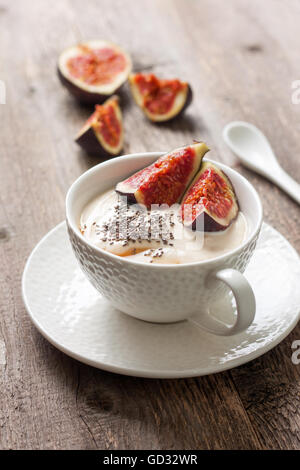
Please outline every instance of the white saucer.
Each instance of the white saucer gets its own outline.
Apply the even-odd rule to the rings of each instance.
[[[175,378],[197,376],[214,373],[238,366],[258,357],[272,348],[285,338],[298,322],[300,310],[300,264],[298,255],[284,237],[268,225],[264,224],[254,255],[246,271],[246,275],[254,290],[257,302],[257,310],[254,323],[247,331],[232,337],[218,337],[205,332],[187,322],[164,325],[146,323],[130,317],[114,309],[90,284],[81,271],[73,254],[67,235],[65,221],[47,234],[34,249],[27,262],[23,275],[23,298],[30,317],[37,328],[53,345],[70,356],[89,365],[109,371],[128,375],[157,378]],[[213,307],[228,318],[233,313],[228,299],[224,304]]]

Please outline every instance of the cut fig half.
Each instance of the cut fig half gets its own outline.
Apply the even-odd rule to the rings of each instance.
[[[100,40],[93,40],[69,48],[62,52],[59,58],[58,65],[58,75],[63,85],[81,102],[93,104],[101,103],[119,89],[127,79],[132,67],[131,60],[128,54],[118,46],[109,42]]]
[[[94,155],[103,157],[119,155],[123,147],[123,133],[122,114],[120,109],[118,96],[114,95],[107,100],[101,105],[96,105],[94,113],[90,117],[80,131],[75,140],[86,152]]]
[[[166,204],[170,206],[179,202],[186,189],[199,169],[204,155],[209,150],[205,143],[200,142],[192,145],[177,149],[169,153],[162,156],[155,162],[149,166],[139,171],[125,180],[117,184],[116,188],[116,192],[127,197],[128,203],[136,203],[145,205],[148,209],[153,204]]]
[[[211,232],[225,230],[233,221],[237,216],[239,211],[239,207],[233,186],[227,176],[215,165],[208,161],[202,163],[200,170],[193,180],[183,198],[181,206],[181,213],[184,225],[194,230],[203,230],[207,232]]]
[[[192,91],[188,83],[175,79],[158,79],[155,75],[138,73],[139,74],[131,74],[129,80],[133,96],[136,102],[141,108],[149,119],[154,122],[163,122],[168,121],[176,117],[184,111],[192,101]]]

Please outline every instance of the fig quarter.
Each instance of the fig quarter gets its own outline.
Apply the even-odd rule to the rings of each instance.
[[[171,120],[183,113],[192,101],[192,91],[190,85],[177,79],[160,79],[153,74],[145,74],[140,73],[136,74],[131,74],[129,78],[132,94],[136,102],[144,112],[149,119],[154,122],[163,122]]]
[[[119,97],[115,95],[106,100],[102,105],[96,105],[94,113],[90,117],[80,131],[75,139],[76,143],[82,147],[86,152],[101,157],[107,157],[119,155],[123,146],[123,135],[124,135],[121,110],[119,104]]]

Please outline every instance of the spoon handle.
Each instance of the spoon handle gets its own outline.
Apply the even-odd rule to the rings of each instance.
[[[288,174],[280,167],[279,167],[277,172],[275,173],[273,178],[269,173],[268,177],[278,186],[283,190],[293,199],[300,205],[300,184],[298,183]]]

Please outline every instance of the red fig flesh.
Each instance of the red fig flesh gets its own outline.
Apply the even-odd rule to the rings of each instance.
[[[76,142],[85,150],[89,153],[102,157],[118,155],[121,151],[123,146],[123,135],[122,114],[119,105],[119,100],[118,96],[113,96],[100,105],[96,105],[95,110],[81,130],[76,138]]]
[[[131,74],[129,80],[133,96],[136,102],[142,109],[146,115],[151,121],[160,122],[171,120],[183,112],[192,101],[192,92],[189,84],[176,79],[167,80],[158,78],[152,74],[145,74],[139,73],[137,74]]]
[[[200,167],[203,156],[209,150],[205,143],[201,142],[182,148],[177,149],[161,157],[151,165],[134,174],[124,181],[117,184],[116,189],[117,192],[127,197],[129,203],[135,203],[144,204],[148,209],[153,204],[167,204],[170,206],[180,201],[181,197]]]
[[[106,41],[91,41],[72,47],[66,50],[60,55],[58,65],[58,74],[63,84],[79,101],[87,103],[100,103],[117,91],[127,79],[131,69],[131,58],[118,46]]]
[[[225,230],[232,222],[237,217],[239,209],[238,203],[233,186],[225,174],[215,165],[210,162],[206,161],[201,164],[201,169],[195,177],[183,198],[181,206],[181,212],[184,225],[189,227],[193,230],[203,230],[208,232]]]

